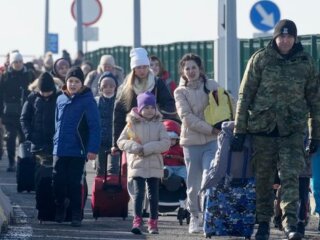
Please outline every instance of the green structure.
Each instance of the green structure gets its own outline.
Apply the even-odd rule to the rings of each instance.
[[[213,63],[214,41],[203,41],[201,42],[181,42],[169,44],[161,45],[147,45],[143,46],[149,52],[149,56],[154,55],[161,59],[165,67],[170,73],[171,78],[177,82],[179,78],[178,67],[178,63],[182,56],[186,53],[192,52],[197,54],[204,60],[204,64],[205,70],[209,77],[213,79],[213,69],[214,61]],[[85,58],[90,61],[96,66],[99,65],[100,57],[105,54],[110,54],[114,56],[117,65],[121,66],[124,70],[126,74],[130,72],[130,59],[129,54],[132,47],[122,46],[115,46],[117,47],[105,48],[100,49],[90,52],[86,53]]]
[[[178,62],[184,54],[190,52],[198,54],[204,61],[205,71],[208,75],[208,77],[213,78],[214,72],[214,41],[203,41],[199,42],[183,42],[161,45],[148,45],[142,46],[148,50],[149,55],[155,55],[160,58],[166,69],[171,73],[171,78],[178,82],[179,77],[178,68]],[[129,54],[132,47],[124,46],[115,46],[117,47],[104,48],[86,53],[86,59],[92,62],[96,67],[98,64],[101,56],[105,54],[112,54],[116,60],[117,65],[121,66],[125,70],[125,74],[130,73],[130,59]],[[247,63],[251,55],[257,50],[267,45],[271,38],[258,38],[256,39],[240,39],[240,79],[241,79]],[[310,53],[315,60],[320,71],[320,35],[305,35],[299,37],[306,51]]]

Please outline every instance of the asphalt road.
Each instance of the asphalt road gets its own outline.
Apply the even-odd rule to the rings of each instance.
[[[118,218],[100,218],[96,220],[92,217],[91,204],[90,206],[91,196],[91,188],[94,177],[94,173],[91,164],[87,164],[87,178],[89,189],[89,194],[85,210],[85,217],[83,221],[83,225],[79,228],[71,227],[69,223],[60,224],[53,222],[46,222],[40,225],[36,218],[37,214],[35,207],[35,192],[27,193],[17,193],[16,186],[15,173],[7,173],[6,168],[8,163],[6,158],[0,161],[0,185],[4,193],[8,195],[11,201],[14,209],[15,221],[10,224],[8,233],[0,235],[0,239],[13,239],[17,240],[28,239],[37,239],[58,240],[56,239],[102,240],[121,239],[119,240],[136,239],[173,240],[187,240],[204,239],[203,234],[188,234],[188,227],[185,222],[181,227],[179,224],[174,213],[169,214],[169,216],[159,216],[159,235],[153,235],[149,234],[145,231],[143,235],[133,235],[130,231],[132,219],[132,209],[130,203],[129,210],[129,217],[125,220]],[[320,234],[316,231],[317,227],[317,218],[312,214],[310,224],[307,226],[306,239],[320,239]],[[279,240],[284,238],[284,234],[276,229],[272,228],[270,239],[275,239]],[[244,239],[242,238],[220,237],[214,237],[211,239]]]

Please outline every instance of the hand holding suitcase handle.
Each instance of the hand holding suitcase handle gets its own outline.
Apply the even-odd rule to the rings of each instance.
[[[119,154],[120,158],[119,159],[119,167],[118,182],[118,186],[122,187],[121,182],[121,170],[122,160],[121,153],[120,151],[116,151],[112,152],[111,150],[107,150],[106,152],[105,150],[105,154],[106,158],[104,171],[105,173],[104,179],[104,183],[107,184],[107,177],[108,175],[107,170],[108,160],[108,156],[111,155]]]

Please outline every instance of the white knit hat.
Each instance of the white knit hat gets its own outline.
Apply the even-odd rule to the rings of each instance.
[[[113,56],[111,55],[103,55],[102,57],[101,55],[100,61],[100,65],[108,64],[112,66],[115,66],[115,61]]]
[[[143,48],[135,48],[130,51],[130,56],[131,60],[130,63],[131,70],[138,66],[150,66],[150,62],[149,60],[147,51]]]
[[[23,59],[22,55],[18,52],[15,51],[15,52],[10,53],[10,64],[11,64],[16,61],[23,61]]]

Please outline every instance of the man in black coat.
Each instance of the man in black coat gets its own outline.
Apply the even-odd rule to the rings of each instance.
[[[9,166],[7,171],[15,171],[15,161],[16,141],[17,135],[19,138],[19,143],[23,142],[24,140],[23,134],[21,130],[20,121],[20,115],[23,104],[25,100],[29,93],[28,89],[28,85],[32,82],[33,78],[33,74],[25,67],[23,63],[23,59],[22,55],[18,52],[12,52],[10,55],[10,65],[8,69],[2,76],[0,80],[0,120],[4,126],[6,131],[5,135],[5,139],[7,143],[7,150],[9,161]]]

